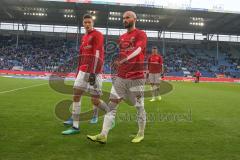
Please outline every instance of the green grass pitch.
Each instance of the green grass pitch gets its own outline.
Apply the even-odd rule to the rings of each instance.
[[[225,83],[202,83],[198,84],[187,82],[171,82],[174,88],[170,93],[162,96],[162,101],[158,102],[149,102],[149,98],[145,100],[145,106],[147,113],[151,116],[146,128],[144,141],[139,144],[134,144],[130,143],[132,137],[137,131],[137,125],[134,119],[130,119],[117,117],[116,126],[110,133],[108,139],[108,143],[104,145],[91,142],[86,139],[86,134],[96,134],[100,131],[102,124],[102,117],[98,124],[93,125],[86,121],[80,123],[81,127],[81,131],[80,135],[66,136],[61,135],[61,131],[66,129],[60,120],[56,118],[54,109],[56,104],[62,100],[67,99],[71,99],[71,95],[66,95],[58,93],[51,89],[45,80],[35,80],[15,79],[0,77],[0,160],[75,160],[79,159],[88,160],[99,160],[106,159],[125,160],[132,159],[153,160],[151,159],[162,160],[240,160],[240,84]],[[126,113],[132,115],[136,112],[135,108],[122,103],[118,109],[118,115],[122,116]],[[83,106],[81,110],[86,111],[91,109],[91,104],[86,96],[83,100]],[[108,91],[111,87],[111,83],[104,83],[104,89]],[[183,115],[174,118],[167,115]],[[161,115],[160,119],[157,115]]]

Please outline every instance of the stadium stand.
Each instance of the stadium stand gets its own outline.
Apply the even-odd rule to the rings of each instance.
[[[23,70],[32,71],[53,71],[63,65],[65,69],[69,68],[70,72],[74,72],[76,68],[72,67],[72,64],[77,62],[78,52],[76,49],[74,40],[68,40],[63,38],[49,39],[45,37],[34,37],[34,36],[19,38],[18,47],[16,47],[16,41],[14,37],[10,35],[6,36],[0,35],[0,69],[4,69],[9,70],[14,69],[14,66],[21,66]],[[219,59],[220,60],[216,61],[216,56],[214,52],[214,48],[210,46],[208,50],[200,44],[199,46],[176,44],[167,45],[166,50],[166,54],[164,55],[165,73],[168,76],[184,76],[192,75],[197,70],[201,70],[203,77],[216,77],[217,74],[223,74],[227,77],[232,77],[236,78],[240,77],[240,59],[238,56],[239,48],[234,47],[235,52],[227,51],[226,47],[220,48]],[[105,58],[104,73],[111,73],[111,64],[113,57],[117,54],[117,50],[114,52],[107,52]],[[158,42],[153,42],[151,45],[157,45]],[[150,53],[151,47],[150,45],[147,53]],[[158,50],[162,50],[161,45]]]

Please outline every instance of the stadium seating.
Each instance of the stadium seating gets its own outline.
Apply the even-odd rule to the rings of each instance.
[[[78,58],[78,52],[76,49],[76,42],[73,40],[69,40],[62,38],[53,38],[49,39],[41,37],[28,36],[19,38],[18,47],[16,47],[16,38],[10,35],[6,36],[0,34],[0,69],[10,70],[14,68],[14,66],[22,66],[23,70],[38,71],[53,71],[57,69],[61,71],[66,70],[72,72],[76,71]],[[170,76],[187,76],[185,73],[191,72],[192,76],[196,70],[201,70],[203,77],[216,77],[216,74],[224,74],[229,77],[233,77],[240,78],[240,59],[237,53],[240,55],[240,49],[237,47],[233,47],[235,52],[228,53],[228,49],[225,47],[221,47],[225,49],[220,49],[218,57],[218,62],[214,47],[207,48],[200,45],[196,47],[196,46],[178,44],[166,45],[166,51],[164,56],[165,75]],[[105,58],[104,73],[111,73],[111,64],[112,60],[117,54],[118,50],[117,49],[112,52],[108,52]],[[151,46],[154,45],[158,46],[158,42],[150,42],[152,43],[148,46],[146,60],[151,51]],[[159,45],[159,50],[162,51],[162,49]]]

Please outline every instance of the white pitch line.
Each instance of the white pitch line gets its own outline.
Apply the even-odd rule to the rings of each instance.
[[[16,91],[26,89],[35,87],[48,84],[49,83],[43,83],[45,84],[40,84],[28,86],[20,88],[18,88],[10,90],[0,92],[0,94],[2,94]]]

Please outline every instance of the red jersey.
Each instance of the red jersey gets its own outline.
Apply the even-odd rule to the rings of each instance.
[[[195,75],[196,77],[200,77],[201,76],[201,72],[197,71],[196,73],[195,71]]]
[[[84,35],[81,40],[80,52],[79,65],[78,67],[80,71],[86,72],[89,73],[94,73],[94,66],[96,62],[95,74],[96,73],[102,73],[102,71],[104,63],[104,38],[101,32],[98,31],[94,29],[93,30]],[[99,56],[100,57],[96,58],[96,53],[99,52]],[[97,61],[97,62],[94,61],[98,60]]]
[[[148,59],[148,67],[149,73],[161,73],[162,71],[163,59],[161,55],[157,54],[151,54],[149,58]]]
[[[120,59],[124,59],[131,54],[138,48],[141,47],[141,52],[136,56],[131,59],[130,59],[122,64],[118,67],[118,76],[125,79],[140,79],[144,78],[144,58],[146,47],[147,41],[147,37],[145,32],[141,30],[137,29],[134,30],[126,33],[120,36],[119,41],[120,53],[119,57]]]

